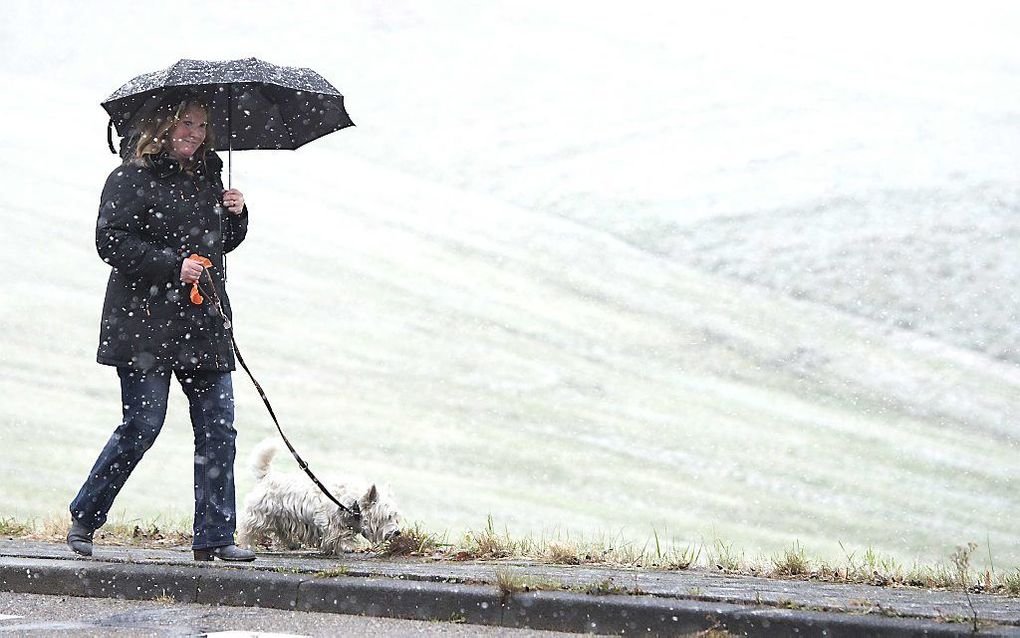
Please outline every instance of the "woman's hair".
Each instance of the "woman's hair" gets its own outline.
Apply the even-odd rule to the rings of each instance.
[[[157,108],[140,123],[137,129],[137,138],[132,151],[124,160],[136,163],[144,163],[152,157],[169,149],[171,131],[191,106],[201,108],[208,118],[211,112],[207,101],[200,96],[184,94],[170,97],[162,102]],[[200,163],[204,163],[207,150],[214,146],[214,133],[211,123],[207,126],[205,139],[190,159],[182,166],[182,170],[190,170]]]

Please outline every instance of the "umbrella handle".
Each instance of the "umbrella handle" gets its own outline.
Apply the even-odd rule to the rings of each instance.
[[[108,123],[107,136],[108,145],[110,150],[112,154],[117,154],[113,144],[113,137],[112,133],[113,131],[114,123],[111,117]]]

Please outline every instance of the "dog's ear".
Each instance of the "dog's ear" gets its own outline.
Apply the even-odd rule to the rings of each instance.
[[[379,495],[375,484],[373,484],[366,493],[361,500],[365,505],[367,507],[375,504],[379,497]]]

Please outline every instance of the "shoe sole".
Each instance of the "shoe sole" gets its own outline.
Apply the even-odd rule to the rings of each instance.
[[[212,561],[216,559],[227,562],[250,562],[256,560],[255,555],[250,558],[229,559],[216,556],[214,552],[210,550],[194,550],[194,560],[202,562]]]

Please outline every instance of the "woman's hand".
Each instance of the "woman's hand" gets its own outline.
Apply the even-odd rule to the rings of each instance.
[[[199,279],[204,269],[202,264],[192,259],[184,259],[181,269],[181,280],[186,284],[195,284]]]
[[[243,212],[244,204],[244,196],[238,189],[230,189],[223,192],[223,205],[232,213],[238,215]]]

